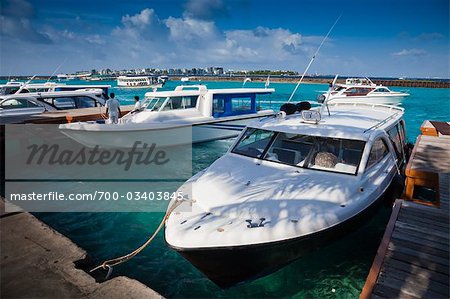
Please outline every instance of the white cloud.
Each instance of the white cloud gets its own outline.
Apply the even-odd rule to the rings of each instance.
[[[194,40],[203,40],[207,41],[212,38],[216,38],[216,27],[212,21],[206,21],[189,18],[178,18],[170,17],[164,22],[170,31],[170,39],[175,42],[190,42]],[[195,47],[195,44],[191,45]]]
[[[404,49],[398,52],[391,53],[391,55],[399,57],[414,56],[423,56],[427,54],[427,52],[423,49],[411,48],[413,49]]]
[[[122,17],[122,24],[129,27],[130,26],[143,27],[148,25],[151,24],[154,19],[157,18],[153,9],[146,8],[141,11],[141,12],[137,14],[132,16],[128,15],[128,14]]]

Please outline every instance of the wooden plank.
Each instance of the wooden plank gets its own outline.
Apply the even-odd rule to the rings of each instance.
[[[395,260],[402,261],[402,262],[414,265],[431,270],[435,272],[441,273],[444,275],[448,276],[449,274],[449,270],[448,266],[446,266],[436,263],[428,261],[424,261],[419,259],[415,256],[410,255],[401,253],[399,252],[388,251],[386,254],[386,258],[394,259]]]
[[[418,295],[411,295],[403,292],[397,288],[395,287],[391,287],[387,285],[381,284],[377,284],[374,288],[374,289],[373,293],[378,297],[384,298],[388,298],[409,299],[418,299],[422,298],[417,294]]]
[[[417,215],[413,214],[410,214],[404,213],[399,216],[398,221],[401,222],[408,224],[409,223],[414,223],[414,224],[444,232],[448,234],[449,230],[448,221],[443,220],[441,221],[440,219],[433,222],[429,219],[424,216],[422,218]]]
[[[409,234],[404,231],[399,231],[395,230],[392,235],[392,238],[400,240],[414,243],[432,248],[437,249],[448,252],[449,247],[449,243],[445,244],[438,242],[422,238],[421,236],[413,235]]]
[[[403,205],[404,208],[413,208],[416,210],[420,210],[424,213],[432,214],[437,216],[444,215],[445,215],[445,211],[432,207],[430,207],[418,204],[406,202],[404,202]]]
[[[439,237],[445,239],[449,240],[449,235],[445,233],[439,231],[433,230],[416,225],[411,223],[407,223],[397,222],[396,225],[396,227],[398,227],[419,233],[424,233]]]
[[[426,271],[421,273],[421,275],[416,275],[419,273],[408,272],[389,268],[387,272],[382,270],[381,271],[379,280],[381,284],[383,280],[398,280],[404,283],[399,285],[403,287],[407,284],[413,287],[413,290],[425,290],[430,289],[434,293],[440,297],[443,296],[448,297],[449,292],[448,284],[444,284],[430,279],[431,273]]]
[[[430,208],[426,210],[422,209],[422,205],[414,206],[410,206],[409,203],[405,204],[401,212],[404,214],[414,214],[425,215],[434,219],[446,220],[450,219],[450,215],[449,214],[437,208]]]
[[[422,136],[423,135],[434,136],[438,136],[438,133],[435,127],[427,120],[425,120],[422,124],[420,128]]]
[[[437,248],[435,248],[418,243],[407,240],[392,237],[391,242],[397,247],[401,247],[406,248],[409,250],[413,250],[422,253],[428,254],[428,255],[447,260],[449,259],[449,254],[448,250],[444,250]]]
[[[401,254],[408,255],[415,258],[417,261],[424,262],[430,262],[442,265],[443,266],[448,268],[449,266],[449,261],[448,259],[424,252],[410,248],[405,247],[396,245],[392,239],[390,243],[389,241],[389,245],[388,249],[394,252],[394,254],[397,253]]]
[[[449,227],[449,221],[450,219],[448,214],[446,213],[442,213],[441,215],[437,214],[433,214],[431,215],[418,209],[407,209],[405,208],[401,210],[400,215],[404,216],[407,218],[418,218],[422,219],[422,222],[427,222],[431,224],[435,224],[439,226]]]
[[[423,279],[428,279],[439,282],[445,285],[449,286],[449,278],[447,275],[428,269],[412,264],[407,263],[394,259],[386,258],[385,260],[384,267],[387,269],[393,268],[399,271],[408,271],[415,274],[419,277]]]
[[[411,274],[404,275],[399,278],[400,272],[393,273],[391,272],[384,272],[380,274],[379,284],[385,285],[398,290],[411,296],[417,296],[421,298],[446,298],[448,287],[439,283],[426,280],[427,281],[412,280]]]
[[[413,230],[409,230],[405,228],[404,228],[400,231],[395,230],[397,231],[393,232],[406,237],[407,238],[416,238],[425,242],[431,242],[439,244],[445,246],[449,246],[450,242],[449,238],[444,238],[432,235],[422,232]]]
[[[440,226],[444,226],[449,227],[449,222],[450,216],[446,213],[437,213],[429,214],[420,209],[416,209],[412,208],[409,209],[405,208],[401,211],[400,215],[404,215],[406,217],[411,217],[416,218],[418,217],[422,219],[422,221],[426,221],[430,223],[431,224],[439,224]],[[437,209],[438,212],[441,212],[441,210]]]
[[[376,282],[387,251],[389,246],[389,241],[391,237],[393,231],[395,227],[395,223],[402,205],[403,201],[398,199],[394,203],[392,212],[384,234],[373,263],[370,270],[364,286],[360,295],[360,299],[367,299],[371,296],[374,286]]]

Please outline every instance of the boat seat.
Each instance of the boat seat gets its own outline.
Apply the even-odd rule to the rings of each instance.
[[[279,161],[292,165],[296,165],[301,159],[301,153],[298,151],[277,147],[273,147],[272,152],[272,153],[277,155]]]
[[[314,161],[314,165],[321,167],[330,168],[334,168],[337,163],[338,159],[337,159],[336,155],[333,154],[328,152],[321,152],[317,153],[315,158]]]

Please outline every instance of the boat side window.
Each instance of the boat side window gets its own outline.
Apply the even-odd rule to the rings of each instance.
[[[232,111],[234,112],[238,112],[251,111],[252,109],[252,98],[251,96],[247,96],[245,97],[233,97],[231,101],[232,107]]]
[[[83,97],[76,97],[76,104],[77,108],[85,108],[96,107],[97,105],[96,101],[93,99],[89,97],[85,97],[85,96]]]
[[[402,150],[403,152],[402,137],[400,134],[401,134],[399,130],[399,125],[397,125],[393,127],[387,132],[393,144],[399,163],[403,160],[402,155],[403,155]]]
[[[404,120],[401,120],[398,125],[398,127],[400,134],[402,146],[405,153],[408,151],[407,148],[407,142],[406,138],[405,125]]]
[[[167,101],[162,110],[164,111],[169,110],[185,109],[194,108],[196,107],[197,100],[198,96],[183,96],[181,97],[172,97]]]
[[[75,99],[72,97],[57,97],[52,99],[52,104],[58,109],[64,110],[67,109],[74,109],[76,108]]]
[[[377,89],[373,92],[382,93],[387,93],[390,91],[388,89],[384,88],[379,88]]]
[[[221,114],[225,112],[225,99],[223,98],[218,98],[214,97],[213,100],[213,115],[216,116]]]
[[[262,155],[275,134],[273,131],[270,131],[252,128],[247,128],[247,129],[239,141],[233,149],[232,152],[235,153],[255,158],[261,158]]]
[[[239,115],[252,113],[256,113],[256,94],[243,93],[241,94],[215,94],[213,97],[213,117],[222,117]]]
[[[378,138],[374,143],[370,152],[366,168],[367,169],[379,162],[386,156],[388,155],[388,148],[385,142],[382,138]]]
[[[6,109],[12,109],[21,108],[34,107],[32,106],[28,106],[28,101],[25,99],[8,99],[10,100],[6,100],[1,104],[1,108]]]

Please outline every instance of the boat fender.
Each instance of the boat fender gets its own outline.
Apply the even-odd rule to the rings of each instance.
[[[311,108],[311,104],[307,101],[304,101],[297,103],[296,106],[298,112],[300,112],[304,110],[310,110]]]
[[[280,107],[280,111],[282,111],[286,113],[286,115],[290,115],[294,114],[297,110],[297,106],[295,104],[289,103],[285,103]]]

